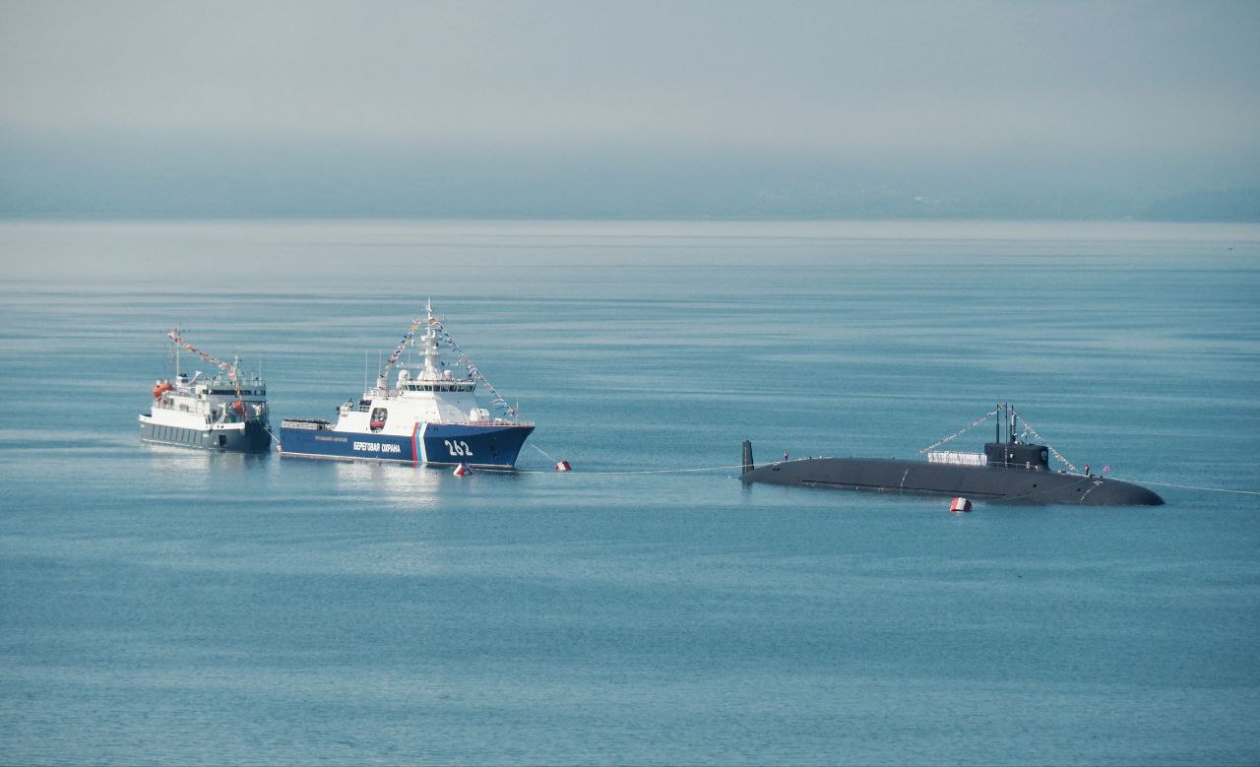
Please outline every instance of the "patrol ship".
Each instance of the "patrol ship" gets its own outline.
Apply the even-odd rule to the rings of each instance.
[[[428,303],[425,319],[416,319],[377,378],[375,386],[367,389],[358,400],[348,400],[338,408],[337,423],[315,418],[285,418],[280,426],[280,455],[294,457],[407,463],[415,465],[458,465],[511,470],[534,424],[519,422],[517,410],[509,406],[452,339]],[[397,363],[406,346],[421,346],[423,361],[414,371]],[[501,412],[496,416],[478,403],[474,393],[480,383],[491,393],[491,405]],[[462,374],[443,366],[440,345],[456,354]],[[398,371],[391,382],[390,376],[396,366]],[[416,336],[423,325],[424,333],[417,340]]]
[[[1022,438],[1030,433],[1037,441],[1041,438],[1025,424],[1024,432],[1016,437],[1019,416],[1010,405],[1000,405],[967,428],[922,451],[928,454],[927,462],[871,458],[819,458],[792,460],[754,467],[750,442],[744,442],[742,482],[946,496],[1009,504],[1065,504],[1122,506],[1161,505],[1165,502],[1157,493],[1138,485],[1091,474],[1087,465],[1082,473],[1050,446],[1039,442],[1027,442]],[[986,443],[983,454],[933,450],[994,415],[999,416],[994,442]],[[1048,461],[1051,453],[1068,467],[1068,471],[1052,471]]]
[[[140,437],[144,442],[229,452],[264,453],[270,450],[271,436],[269,429],[266,385],[257,372],[243,380],[239,374],[239,359],[227,364],[187,343],[177,330],[168,334],[175,347],[176,374],[174,379],[157,380],[152,390],[153,399],[149,414],[139,414]],[[180,369],[181,351],[190,352],[221,369],[211,378],[204,378],[200,370],[190,377]]]

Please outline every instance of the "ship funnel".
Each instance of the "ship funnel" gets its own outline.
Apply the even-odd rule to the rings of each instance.
[[[742,445],[743,449],[742,464],[742,474],[746,474],[754,470],[755,466],[753,460],[752,446],[751,441],[745,440]]]

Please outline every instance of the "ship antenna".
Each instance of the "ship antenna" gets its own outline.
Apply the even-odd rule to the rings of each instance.
[[[178,380],[181,370],[181,364],[180,345],[176,339],[180,336],[180,328],[177,326],[173,333],[167,335],[171,338],[175,353],[175,359],[176,377]]]

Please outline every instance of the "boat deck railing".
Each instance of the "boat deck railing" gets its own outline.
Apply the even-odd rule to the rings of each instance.
[[[981,453],[946,451],[932,451],[927,454],[929,463],[971,466],[984,466],[988,464],[986,455]]]

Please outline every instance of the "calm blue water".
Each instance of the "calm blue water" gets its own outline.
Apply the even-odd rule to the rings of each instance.
[[[1260,227],[976,224],[256,223],[186,224],[0,224],[0,488],[0,762],[28,764],[1256,764],[1260,749]],[[502,393],[539,426],[516,472],[456,478],[444,471],[205,454],[139,445],[135,418],[169,363],[163,333],[178,324],[198,346],[264,367],[276,423],[282,416],[332,416],[431,296],[450,331]],[[946,501],[742,485],[735,479],[741,440],[751,439],[761,462],[783,454],[912,456],[1007,400],[1070,460],[1153,486],[1169,503],[1156,509],[978,508],[968,516],[949,515]],[[987,425],[956,445],[972,450],[991,433]],[[551,472],[552,458],[572,461],[574,473]]]

